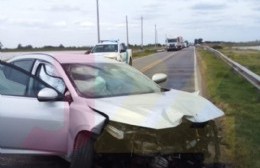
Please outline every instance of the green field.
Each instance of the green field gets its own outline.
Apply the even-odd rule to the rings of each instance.
[[[225,47],[222,49],[218,51],[222,52],[225,55],[232,59],[233,60],[246,67],[255,73],[259,75],[260,75],[260,51],[256,50],[250,50],[240,49],[229,47]]]
[[[210,52],[202,49],[197,49],[198,53],[201,73],[203,76],[203,85],[205,96],[213,102],[225,112],[225,116],[218,122],[222,139],[221,144],[222,153],[221,162],[233,165],[231,167],[252,168],[260,167],[260,101],[260,92],[248,82],[237,74],[225,63],[220,59]],[[237,51],[233,53],[240,55]]]

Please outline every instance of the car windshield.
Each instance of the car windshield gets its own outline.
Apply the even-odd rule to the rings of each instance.
[[[135,69],[120,63],[113,64],[111,63],[95,63],[91,64],[65,64],[64,68],[69,77],[71,81],[74,85],[81,96],[89,98],[96,98],[116,96],[130,95],[139,94],[150,93],[161,92],[160,87],[147,77]]]
[[[177,39],[168,39],[168,42],[171,43],[173,42],[177,42]]]
[[[116,44],[106,44],[102,45],[97,45],[93,48],[92,53],[96,53],[107,52],[117,52],[118,50],[118,45]]]

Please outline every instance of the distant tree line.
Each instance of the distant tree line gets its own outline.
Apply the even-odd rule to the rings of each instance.
[[[194,39],[194,43],[195,45],[198,44],[202,44],[203,43],[203,39],[201,38],[197,38],[199,39]]]
[[[141,47],[141,45],[133,44],[129,44],[128,47],[132,49],[140,49]],[[143,48],[150,48],[155,47],[155,44],[146,44],[148,45],[143,45]],[[159,43],[157,43],[156,46],[158,47],[162,47],[163,45]]]
[[[33,48],[33,46],[31,45],[22,46],[21,44],[18,44],[17,49],[20,50],[32,50]]]
[[[12,49],[8,48],[3,48],[3,45],[0,41],[0,50],[5,51],[50,51],[69,50],[89,50],[94,46],[66,46],[66,47],[62,44],[61,44],[57,46],[48,45],[41,47],[34,47],[31,45],[26,45],[18,44],[18,46],[17,47]],[[200,44],[205,43],[209,45],[220,45],[239,46],[259,46],[260,44],[260,40],[251,41],[245,42],[238,42],[220,41],[203,41],[203,39],[201,38],[196,38],[198,39],[194,39],[194,44]],[[135,44],[129,44],[129,48],[134,49],[138,49],[142,46]],[[146,44],[148,45],[143,45],[143,48],[149,48],[154,47],[155,45],[155,44]],[[162,47],[164,45],[159,43],[158,44],[156,44],[157,48],[158,47]]]
[[[62,44],[61,44],[58,46],[47,45],[42,47],[34,47],[31,45],[26,45],[18,44],[18,46],[17,47],[12,49],[8,48],[4,48],[3,51],[53,51],[70,50],[88,50],[92,48],[91,46],[80,46],[82,47],[70,46],[66,47]],[[1,50],[2,46],[0,43],[0,48]]]
[[[244,42],[237,42],[221,41],[205,41],[204,43],[210,46],[215,49],[223,49],[225,47],[241,46],[260,46],[260,41],[258,40],[254,41]]]
[[[92,46],[64,46],[63,44],[57,45],[59,46],[46,45],[42,47],[34,47],[31,45],[26,45],[18,44],[16,48],[3,48],[3,46],[1,42],[0,43],[0,49],[2,49],[2,51],[54,51],[71,50],[90,50],[94,47]],[[134,49],[138,49],[142,46],[135,44],[129,44],[129,48]],[[144,48],[150,48],[156,46],[154,45],[156,44],[146,44],[148,45],[143,45]],[[163,45],[159,43],[157,44],[156,45],[157,47],[162,47]]]
[[[260,40],[256,40],[254,41],[242,42],[238,42],[222,41],[205,41],[204,43],[211,45],[222,45],[237,46],[259,46],[260,44]]]

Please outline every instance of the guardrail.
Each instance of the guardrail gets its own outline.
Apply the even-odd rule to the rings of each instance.
[[[223,60],[232,67],[232,68],[246,79],[257,88],[258,88],[259,91],[260,89],[260,76],[249,70],[245,67],[234,61],[223,54],[219,51],[209,47],[207,47],[207,49],[216,54]]]

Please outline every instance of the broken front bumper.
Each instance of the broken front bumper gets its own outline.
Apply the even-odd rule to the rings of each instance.
[[[179,126],[173,128],[156,130],[153,129],[143,128],[113,122],[109,123],[102,135],[98,139],[95,146],[96,153],[123,154],[127,153],[132,154],[146,156],[159,155],[166,155],[180,153],[208,153],[208,145],[212,139],[214,131],[212,131],[211,125],[209,122],[201,123],[193,123],[185,119]]]

